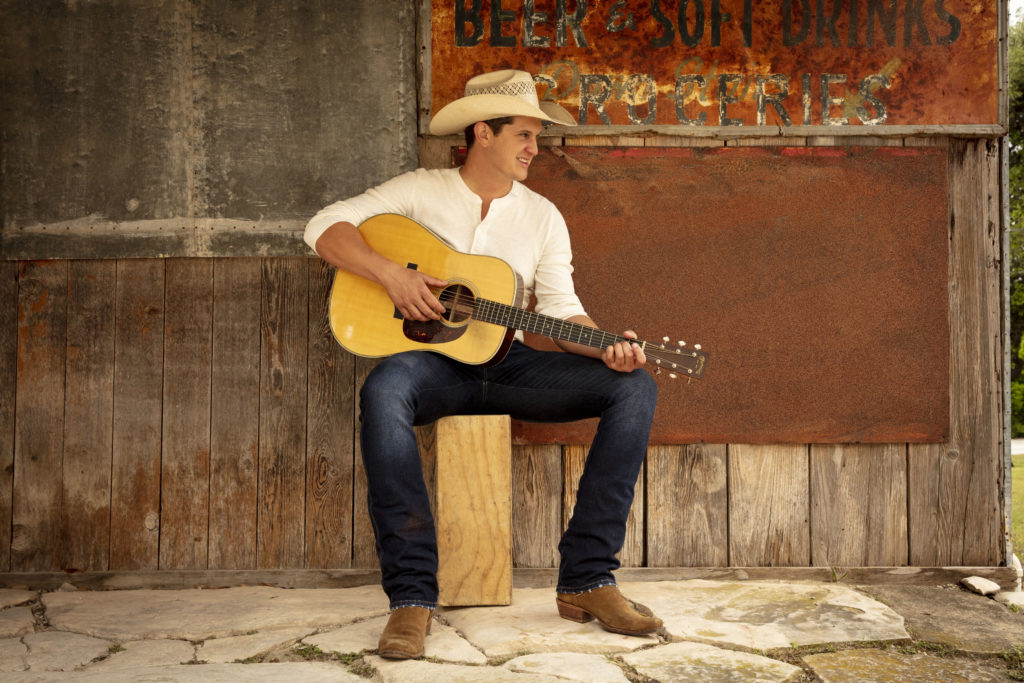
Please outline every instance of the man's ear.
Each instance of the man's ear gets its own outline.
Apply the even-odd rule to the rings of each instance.
[[[479,141],[485,145],[489,144],[493,136],[493,131],[487,123],[483,121],[479,121],[474,124],[474,134],[477,141]]]

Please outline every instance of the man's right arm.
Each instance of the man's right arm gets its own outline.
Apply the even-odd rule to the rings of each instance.
[[[339,268],[381,285],[404,318],[419,321],[438,319],[445,310],[430,287],[444,287],[447,283],[422,272],[404,267],[386,258],[368,245],[354,224],[346,222],[333,223],[315,242],[315,249],[322,259]]]

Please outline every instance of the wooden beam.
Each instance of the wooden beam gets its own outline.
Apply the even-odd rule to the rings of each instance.
[[[0,588],[50,591],[69,585],[81,590],[113,590],[218,588],[248,585],[263,585],[290,588],[345,588],[380,584],[380,570],[366,569],[285,569],[279,570],[179,570],[68,573],[64,572],[0,572]],[[940,586],[954,584],[964,577],[979,576],[995,581],[1005,592],[1014,590],[1016,571],[1007,567],[877,567],[830,568],[816,567],[743,567],[729,568],[699,567],[677,568],[623,568],[615,572],[618,582],[703,580],[729,582],[751,581],[840,583],[852,587],[873,585]],[[514,569],[513,584],[515,588],[555,588],[558,569]]]

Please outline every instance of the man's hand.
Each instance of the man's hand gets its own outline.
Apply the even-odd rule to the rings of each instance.
[[[444,287],[447,282],[393,262],[369,247],[354,224],[343,222],[332,224],[316,241],[316,252],[327,262],[382,286],[404,318],[418,321],[437,320],[445,310],[430,288]]]
[[[601,357],[606,366],[620,372],[628,372],[641,367],[646,363],[646,357],[640,344],[625,340],[609,346],[605,349]],[[622,334],[629,340],[637,339],[636,333],[631,330],[627,330]]]
[[[421,272],[395,264],[395,268],[389,268],[386,274],[381,277],[381,283],[403,317],[409,320],[419,321],[438,320],[445,311],[445,308],[431,289],[444,287],[447,282]]]

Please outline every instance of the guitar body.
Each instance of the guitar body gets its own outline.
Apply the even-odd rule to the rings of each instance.
[[[458,315],[457,311],[446,320],[421,323],[402,320],[383,287],[339,268],[335,276],[329,303],[329,322],[334,336],[345,349],[357,355],[368,357],[381,357],[412,350],[435,351],[469,364],[494,364],[503,358],[513,338],[514,330],[498,325],[475,323],[470,317]],[[369,219],[359,226],[360,232],[369,246],[389,259],[446,281],[471,297],[480,298],[508,305],[517,305],[519,295],[519,278],[510,266],[497,257],[465,254],[452,249],[413,220],[394,214],[382,214]]]

